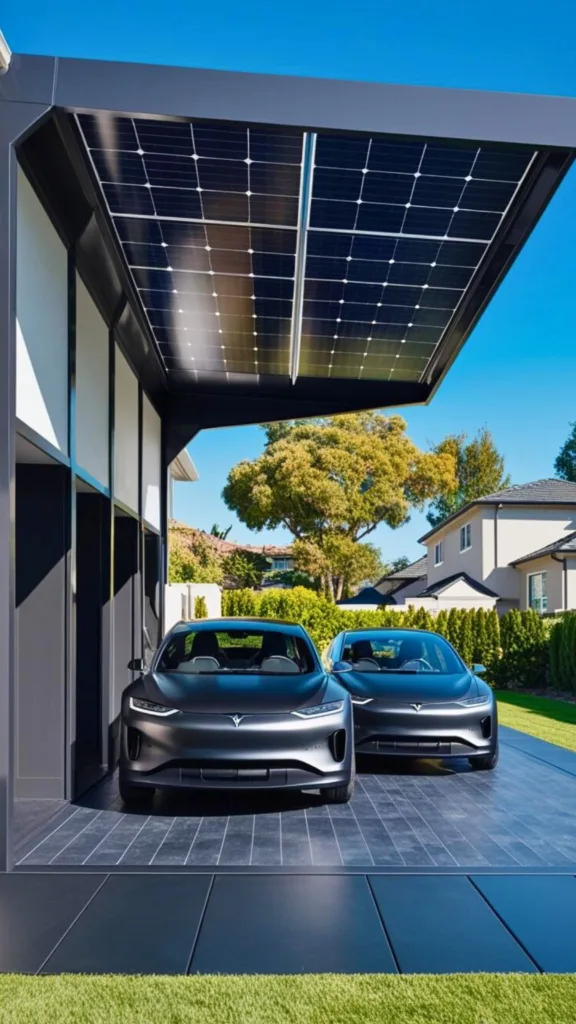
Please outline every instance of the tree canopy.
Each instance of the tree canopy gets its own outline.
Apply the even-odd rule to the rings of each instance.
[[[455,466],[456,485],[453,489],[438,496],[431,502],[427,515],[428,522],[433,526],[438,525],[471,501],[510,486],[510,477],[504,473],[504,459],[497,449],[489,429],[482,428],[470,442],[466,434],[450,435],[434,448],[434,453],[449,455],[453,458]]]
[[[299,544],[293,546],[297,569],[321,576],[325,592],[337,600],[351,585],[358,559],[376,568],[375,549],[363,551],[351,547],[371,534],[381,522],[395,529],[409,520],[410,510],[453,490],[456,485],[454,455],[448,451],[422,452],[406,434],[406,422],[399,416],[384,416],[377,411],[266,426],[266,450],[254,460],[241,462],[231,470],[223,494],[224,501],[250,529],[257,531],[285,526]],[[357,581],[367,578],[364,568]]]
[[[572,482],[576,482],[576,423],[570,423],[571,431],[563,446],[562,446],[554,464],[556,475],[560,478]]]

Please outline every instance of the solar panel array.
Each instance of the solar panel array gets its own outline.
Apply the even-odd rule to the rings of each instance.
[[[294,300],[296,273],[304,274],[303,297],[299,373],[306,376],[419,381],[491,242],[532,158],[530,152],[319,134],[315,139],[313,168],[303,171],[304,133],[200,122],[135,119],[102,114],[78,116],[80,127],[141,300],[168,371],[209,377],[234,374],[289,374],[292,318],[301,314]],[[306,223],[302,226],[302,181],[311,181]]]

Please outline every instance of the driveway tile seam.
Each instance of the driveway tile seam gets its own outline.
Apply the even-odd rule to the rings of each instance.
[[[106,873],[102,881],[66,930],[65,930],[49,953],[42,962],[40,966],[34,974],[40,975],[43,969],[67,936],[72,930],[99,893],[100,893],[110,877],[109,873]]]

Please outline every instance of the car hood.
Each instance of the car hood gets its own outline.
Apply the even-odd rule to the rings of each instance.
[[[219,673],[195,675],[180,673],[155,673],[143,677],[138,688],[138,693],[150,700],[184,711],[206,713],[277,713],[290,712],[306,705],[312,706],[331,698],[325,694],[332,683],[322,670],[306,675],[275,675]]]
[[[400,703],[410,703],[414,702],[429,703],[450,702],[478,694],[478,687],[475,677],[469,672],[451,675],[418,674],[374,673],[351,672],[342,677],[345,686],[352,694]]]

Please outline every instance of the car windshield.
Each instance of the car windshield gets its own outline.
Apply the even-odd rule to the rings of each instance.
[[[455,674],[464,671],[464,665],[456,653],[442,637],[436,634],[415,631],[389,630],[376,630],[370,632],[346,633],[342,660],[350,662],[356,671],[369,673],[374,672],[391,672],[403,674]]]
[[[309,646],[302,636],[280,631],[231,627],[224,630],[196,629],[192,626],[188,629],[180,629],[174,632],[162,652],[155,670],[159,672],[174,672],[191,674],[242,673],[275,675],[300,674],[313,671],[314,661]]]

